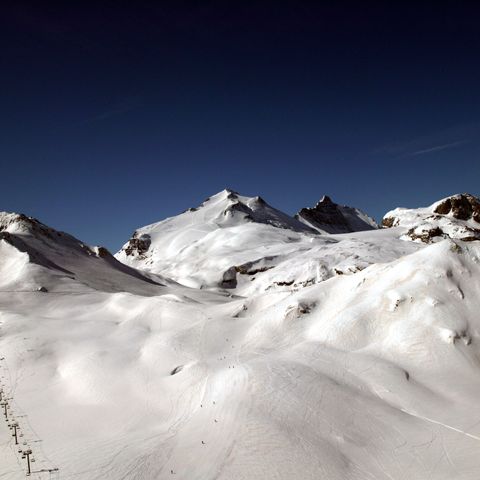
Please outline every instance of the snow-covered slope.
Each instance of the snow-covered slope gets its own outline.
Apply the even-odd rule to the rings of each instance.
[[[85,253],[77,243],[43,236],[3,220],[7,230],[44,256],[35,260],[6,239],[0,241],[0,380],[10,419],[20,424],[22,450],[32,448],[36,479],[50,478],[47,470],[58,466],[62,480],[124,479],[245,480],[257,479],[402,480],[477,480],[479,468],[480,328],[480,242],[441,237],[432,244],[402,240],[412,226],[405,224],[383,229],[337,235],[320,235],[300,228],[283,218],[281,228],[235,216],[223,224],[216,208],[204,213],[204,226],[198,217],[181,216],[149,228],[150,244],[131,261],[154,272],[155,261],[172,270],[160,248],[177,252],[179,269],[211,269],[195,277],[204,282],[225,278],[223,288],[188,288],[143,270],[117,270],[117,263],[102,263],[102,258]],[[26,463],[15,447],[7,423],[0,419],[0,476],[9,480],[23,479]],[[64,290],[63,269],[75,273],[74,288]],[[469,222],[475,219],[457,219],[455,211],[435,214],[452,222]],[[107,268],[115,277],[114,288],[104,285]],[[236,267],[229,282],[224,276],[228,265]],[[89,271],[91,278],[87,286],[77,280]],[[35,285],[48,285],[48,292],[33,292]],[[142,278],[161,279],[165,286],[154,285]]]
[[[301,222],[321,233],[329,233],[333,234],[354,232],[374,229],[378,228],[376,222],[370,217],[359,209],[351,207],[339,205],[333,202],[328,196],[324,196],[313,208],[303,208],[295,215]]]
[[[250,198],[228,190],[224,190],[208,199],[199,207],[172,218],[139,229],[116,255],[117,259],[133,267],[167,276],[185,285],[197,288],[237,288],[236,293],[247,294],[288,286],[295,287],[322,281],[338,273],[352,273],[372,263],[389,260],[399,255],[397,241],[393,244],[387,240],[384,249],[379,253],[377,246],[372,246],[368,237],[330,237],[319,235],[315,229],[271,207],[258,197]],[[337,207],[342,209],[337,224],[332,215],[330,227],[337,225],[339,232],[344,230],[348,217],[349,207]],[[366,225],[358,216],[347,225],[358,225],[357,230],[361,230],[359,223]],[[357,249],[365,249],[365,255],[361,259],[357,254]],[[402,253],[409,249],[402,244]]]
[[[162,284],[162,278],[139,272],[119,262],[104,247],[90,247],[68,234],[52,229],[33,218],[20,214],[0,212],[0,284],[5,288],[33,291],[40,289],[79,289],[90,288],[103,291],[134,291],[138,293],[155,293]]]

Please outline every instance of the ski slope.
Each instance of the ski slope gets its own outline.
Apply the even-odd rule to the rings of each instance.
[[[258,200],[224,190],[195,210],[139,230],[115,257],[27,217],[4,213],[0,217],[0,381],[9,403],[9,418],[19,421],[22,439],[35,455],[34,471],[59,467],[59,479],[178,479],[193,480],[282,479],[385,480],[418,479],[478,480],[480,436],[480,243],[461,240],[456,234],[462,227],[477,228],[474,208],[469,219],[458,219],[454,210],[430,218],[440,202],[424,209],[403,210],[395,227],[338,234],[323,234]],[[26,463],[18,454],[3,416],[0,420],[0,479],[24,479]],[[410,230],[428,222],[440,222],[442,235],[412,239]],[[33,473],[32,478],[48,478],[55,473]]]

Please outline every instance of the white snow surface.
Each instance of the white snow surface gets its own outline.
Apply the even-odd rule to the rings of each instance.
[[[58,467],[59,479],[182,479],[189,480],[286,479],[371,480],[478,479],[480,436],[480,243],[443,238],[432,244],[402,241],[408,226],[339,235],[320,235],[300,226],[288,216],[247,197],[236,198],[253,212],[231,206],[230,192],[221,192],[196,210],[137,231],[137,236],[150,235],[149,249],[126,256],[124,247],[115,260],[104,249],[94,248],[25,216],[0,213],[0,377],[9,420],[20,424],[20,447],[33,450],[33,478],[51,478],[46,470]],[[0,420],[0,479],[24,479],[26,467],[2,414]]]

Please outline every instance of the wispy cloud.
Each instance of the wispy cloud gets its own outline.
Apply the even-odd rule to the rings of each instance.
[[[429,148],[418,150],[409,154],[406,155],[408,156],[414,156],[426,154],[451,148],[455,148],[455,147],[463,145],[470,142],[470,140],[460,140],[458,141],[457,141],[441,145],[434,146]]]
[[[413,157],[433,153],[452,148],[457,148],[467,144],[473,143],[478,144],[478,140],[480,133],[480,123],[473,123],[459,125],[435,132],[431,134],[422,136],[380,146],[374,149],[371,153],[377,155],[387,155],[393,157],[400,158]]]

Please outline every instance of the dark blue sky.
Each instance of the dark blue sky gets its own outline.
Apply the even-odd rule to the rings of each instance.
[[[325,192],[340,203],[358,206],[377,218],[395,206],[423,206],[449,194],[466,191],[480,195],[480,47],[479,8],[472,2],[418,2],[396,7],[392,2],[198,2],[194,4],[179,1],[150,3],[94,2],[14,2],[8,7],[2,6],[0,61],[0,108],[1,210],[24,212],[93,244],[103,244],[115,251],[136,228],[199,204],[205,197],[228,186],[247,195],[261,194],[269,203],[289,213],[314,204]]]

